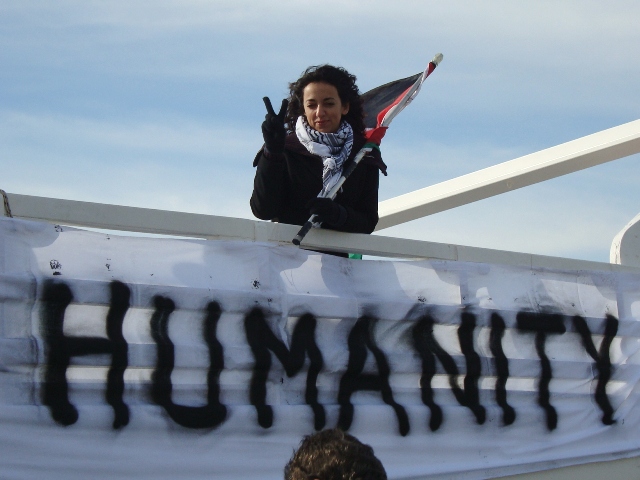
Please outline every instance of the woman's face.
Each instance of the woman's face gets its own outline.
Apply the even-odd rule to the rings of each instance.
[[[349,104],[342,104],[336,87],[330,84],[322,82],[311,82],[303,90],[303,104],[305,116],[310,126],[316,130],[323,133],[334,133],[338,130],[343,115],[347,114],[349,110]]]

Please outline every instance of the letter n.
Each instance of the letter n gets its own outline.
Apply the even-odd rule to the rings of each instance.
[[[71,357],[100,354],[110,354],[112,359],[107,378],[106,399],[114,410],[113,428],[118,429],[129,424],[129,407],[123,402],[124,382],[124,372],[128,365],[128,347],[122,333],[122,327],[125,315],[129,307],[130,289],[123,283],[115,281],[110,284],[111,296],[110,305],[106,321],[106,331],[108,339],[97,337],[67,336],[63,333],[65,310],[74,298],[67,284],[56,282],[46,282],[43,288],[42,327],[46,361],[42,394],[43,404],[49,407],[53,420],[65,426],[74,424],[78,418],[78,411],[68,398],[68,384],[66,378],[66,373]]]
[[[384,402],[392,407],[396,414],[400,434],[404,436],[408,434],[410,427],[407,413],[401,405],[395,402],[389,382],[390,368],[385,355],[380,348],[376,345],[371,332],[375,319],[369,316],[362,316],[357,320],[348,337],[349,359],[346,371],[341,378],[338,395],[338,402],[340,406],[338,425],[342,430],[348,430],[352,422],[355,408],[351,402],[351,396],[354,392],[362,390],[380,391]],[[378,370],[378,374],[367,374],[363,373],[367,355],[367,348],[373,354]]]
[[[303,367],[306,353],[310,362],[306,383],[305,400],[314,413],[314,426],[316,430],[320,430],[325,426],[326,418],[324,407],[317,400],[318,393],[316,383],[318,375],[323,366],[322,354],[315,341],[315,331],[317,322],[314,316],[310,314],[306,314],[300,317],[293,331],[291,342],[291,350],[288,350],[284,343],[278,339],[267,324],[263,311],[258,308],[253,308],[245,318],[244,323],[246,336],[255,360],[250,389],[250,401],[256,408],[259,425],[265,428],[271,428],[273,421],[273,410],[266,402],[266,383],[271,364],[270,350],[282,364],[288,377],[296,375]]]
[[[420,316],[412,329],[413,347],[420,356],[422,361],[421,394],[423,403],[430,408],[431,414],[429,426],[432,431],[438,430],[444,420],[442,409],[435,401],[431,382],[436,373],[436,358],[439,360],[448,376],[449,385],[454,396],[460,405],[468,407],[473,413],[478,424],[484,424],[486,417],[486,411],[479,403],[479,396],[477,392],[477,379],[480,373],[478,356],[473,350],[473,331],[475,327],[475,317],[469,314],[465,315],[458,331],[458,335],[462,350],[467,361],[468,372],[465,381],[465,392],[460,388],[457,382],[459,371],[454,359],[444,350],[434,336],[433,327],[436,322],[429,313]],[[410,311],[408,317],[413,316],[422,307],[418,305]]]
[[[176,404],[172,401],[172,385],[171,376],[175,362],[175,352],[174,345],[168,334],[168,324],[170,315],[175,309],[175,303],[170,298],[159,296],[154,297],[155,310],[150,321],[152,336],[157,345],[157,360],[156,367],[152,375],[151,395],[154,402],[163,407],[172,420],[181,425],[188,428],[213,428],[218,426],[226,420],[227,409],[219,400],[219,376],[224,366],[223,349],[216,335],[218,321],[221,315],[221,310],[218,302],[210,302],[207,306],[203,326],[203,335],[208,347],[210,364],[207,379],[208,386],[207,405],[195,407]]]

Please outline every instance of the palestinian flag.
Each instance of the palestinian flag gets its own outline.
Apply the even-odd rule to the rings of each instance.
[[[405,78],[393,81],[369,91],[362,95],[365,118],[365,134],[369,142],[373,142],[379,145],[391,121],[417,96],[424,81],[435,69],[442,60],[442,54],[437,54],[428,65],[424,72]]]

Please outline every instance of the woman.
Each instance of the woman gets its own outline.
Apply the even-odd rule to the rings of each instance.
[[[377,148],[365,156],[343,185],[335,200],[317,197],[321,192],[328,191],[338,180],[343,169],[351,161],[366,142],[364,135],[363,108],[355,77],[342,68],[326,65],[308,68],[297,81],[289,85],[290,93],[288,100],[283,100],[280,112],[275,113],[268,98],[264,98],[267,112],[262,128],[264,145],[255,158],[254,164],[257,168],[250,204],[254,215],[261,219],[302,226],[312,214],[318,215],[323,227],[351,233],[372,233],[378,221],[378,170],[387,171]]]

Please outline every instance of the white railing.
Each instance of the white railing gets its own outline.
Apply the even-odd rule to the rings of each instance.
[[[5,194],[14,217],[72,226],[218,240],[238,240],[268,242],[284,245],[292,245],[291,241],[298,231],[299,226],[229,217],[170,211],[32,196],[10,193]],[[313,228],[303,241],[302,247],[306,248],[340,252],[355,252],[379,257],[435,259],[505,264],[517,266],[557,268],[573,270],[589,269],[594,270],[617,271],[628,268],[620,265],[467,246],[405,239],[376,235],[352,234]]]

